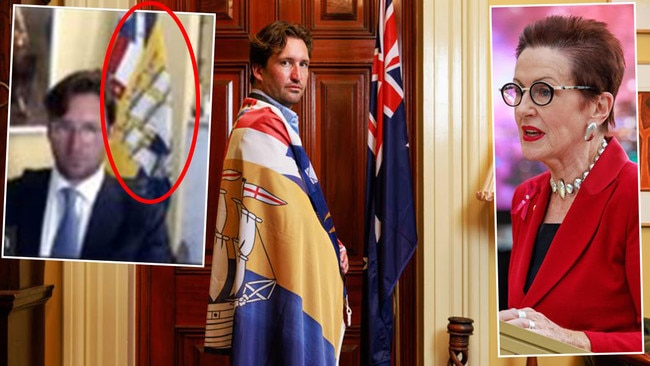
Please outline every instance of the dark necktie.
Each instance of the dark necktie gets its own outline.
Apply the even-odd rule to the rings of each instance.
[[[54,241],[51,257],[60,258],[79,258],[79,249],[77,232],[79,219],[75,211],[76,192],[73,188],[64,188],[59,191],[64,200],[63,213],[62,218],[57,229]]]

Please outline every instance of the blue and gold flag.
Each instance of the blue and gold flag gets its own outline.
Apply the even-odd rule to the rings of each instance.
[[[231,354],[232,365],[337,365],[344,332],[344,286],[339,267],[339,255],[336,234],[316,176],[297,135],[276,107],[257,99],[247,97],[229,139],[221,180],[208,306],[205,350]]]
[[[162,26],[157,13],[141,12],[134,12],[124,23],[118,34],[108,67],[108,84],[116,100],[116,119],[111,136],[110,144],[114,162],[122,177],[146,181],[145,191],[140,193],[150,198],[156,198],[166,193],[170,186],[170,172],[171,132],[172,120],[170,76],[167,69],[167,55]]]

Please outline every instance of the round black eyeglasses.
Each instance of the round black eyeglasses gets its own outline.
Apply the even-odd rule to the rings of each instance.
[[[509,107],[517,107],[521,102],[523,95],[526,91],[530,91],[531,100],[538,106],[544,106],[549,104],[553,98],[555,90],[590,90],[595,88],[588,86],[553,86],[543,81],[537,81],[528,88],[523,88],[515,83],[507,83],[500,89],[501,95],[504,101]]]

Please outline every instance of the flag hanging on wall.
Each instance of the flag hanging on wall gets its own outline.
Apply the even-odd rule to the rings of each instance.
[[[139,194],[151,198],[156,198],[166,193],[171,186],[170,175],[171,129],[172,124],[171,93],[170,77],[167,68],[167,56],[162,27],[157,13],[135,12],[125,21],[118,34],[108,66],[108,84],[116,100],[116,116],[110,142],[114,162],[122,177],[134,179],[146,183]]]
[[[415,251],[417,242],[407,130],[405,120],[404,99],[396,22],[392,0],[380,0],[377,37],[372,72],[372,81],[370,87],[370,109],[368,125],[368,149],[366,215],[365,221],[366,237],[364,252],[365,262],[362,325],[362,365],[390,365],[393,330],[393,318],[392,293],[402,272]]]

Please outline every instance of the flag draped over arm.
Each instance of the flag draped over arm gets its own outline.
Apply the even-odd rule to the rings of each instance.
[[[392,0],[380,0],[377,40],[373,63],[369,114],[366,216],[365,224],[366,234],[364,257],[367,262],[364,274],[364,285],[362,321],[362,365],[390,365],[393,330],[393,318],[392,295],[400,275],[415,251],[417,241],[408,142],[404,106],[404,92],[402,87],[401,66],[394,11]]]
[[[124,23],[119,32],[108,66],[109,75],[108,84],[116,100],[116,114],[111,139],[111,152],[120,175],[125,178],[137,178],[146,185],[140,193],[151,198],[156,198],[166,193],[171,185],[169,164],[171,148],[171,132],[172,120],[170,75],[167,68],[167,57],[162,25],[156,13],[144,12],[134,12]]]

